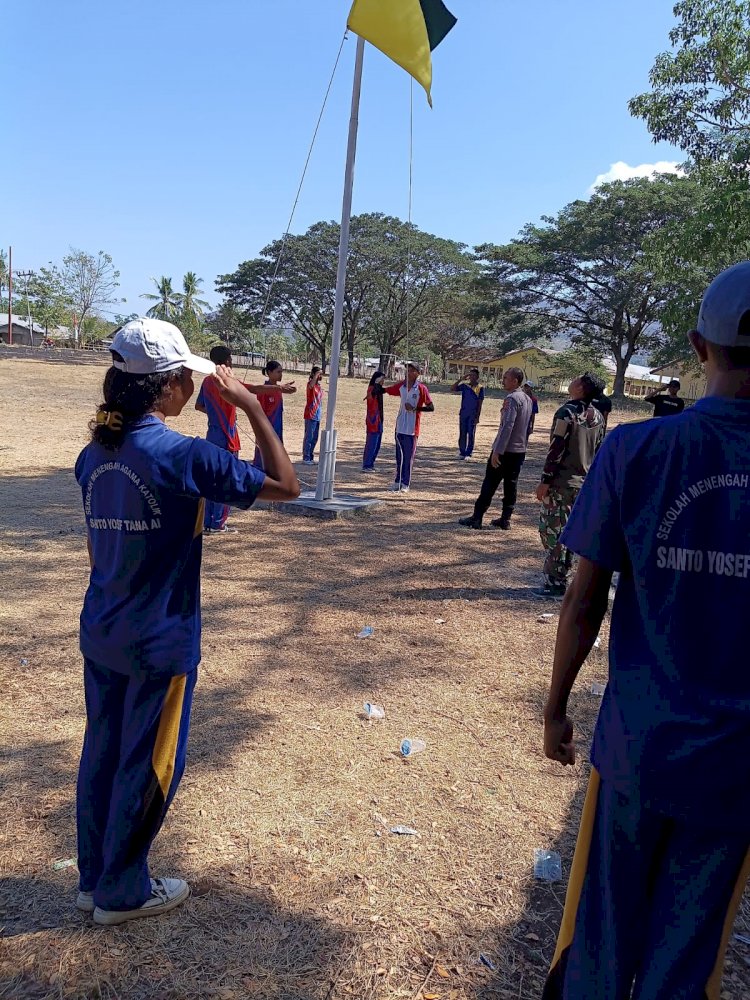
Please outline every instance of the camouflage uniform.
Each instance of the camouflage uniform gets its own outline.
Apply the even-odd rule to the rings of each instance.
[[[562,487],[551,488],[541,507],[539,523],[539,530],[543,546],[547,554],[543,565],[544,582],[554,587],[566,587],[575,572],[576,556],[559,542],[560,536],[570,515],[573,504],[578,494],[578,489]]]
[[[572,577],[575,567],[575,555],[560,544],[559,540],[579,491],[604,435],[604,422],[601,412],[589,403],[570,399],[555,414],[550,436],[550,445],[542,476],[542,483],[549,487],[549,492],[542,503],[539,526],[541,538],[546,554],[543,571],[545,585],[558,593],[563,593]]]

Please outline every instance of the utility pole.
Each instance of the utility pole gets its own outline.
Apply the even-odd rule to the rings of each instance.
[[[25,289],[27,309],[27,321],[29,336],[29,343],[33,348],[33,329],[30,305],[29,290],[29,279],[34,276],[34,271],[18,271],[16,275],[25,279]]]

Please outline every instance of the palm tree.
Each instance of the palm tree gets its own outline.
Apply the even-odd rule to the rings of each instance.
[[[181,307],[181,295],[173,290],[171,277],[161,276],[158,280],[154,278],[150,279],[157,288],[158,294],[144,293],[139,296],[155,303],[145,314],[150,317],[168,321],[172,321],[179,316]]]
[[[187,317],[189,321],[193,321],[198,326],[204,311],[210,304],[206,301],[198,298],[203,283],[203,279],[198,278],[195,272],[189,271],[183,276],[183,292],[177,294],[183,317]]]

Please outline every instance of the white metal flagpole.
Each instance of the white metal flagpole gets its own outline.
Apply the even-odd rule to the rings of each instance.
[[[340,359],[340,355],[349,237],[360,96],[365,40],[358,36],[357,41],[343,194],[339,252],[336,283],[329,386],[326,413],[326,425],[322,435],[316,490],[316,501],[332,499],[335,477],[336,453],[336,434],[334,427]]]

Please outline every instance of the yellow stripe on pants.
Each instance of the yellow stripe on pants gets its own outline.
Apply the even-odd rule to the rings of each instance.
[[[552,962],[552,969],[557,965],[564,951],[572,945],[577,914],[581,896],[583,884],[588,866],[600,785],[600,777],[597,771],[592,768],[581,817],[578,836],[567,889],[564,910],[555,953]]]
[[[175,764],[182,716],[187,674],[172,677],[167,691],[162,709],[152,757],[152,765],[165,800],[168,796],[175,769]]]
[[[193,538],[196,538],[203,533],[205,512],[205,498],[201,498],[199,501],[194,530]]]

